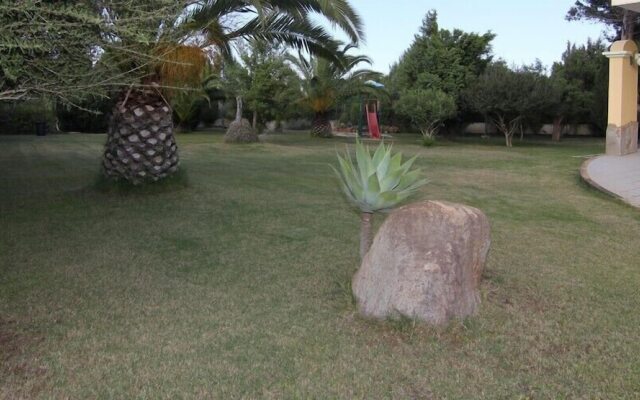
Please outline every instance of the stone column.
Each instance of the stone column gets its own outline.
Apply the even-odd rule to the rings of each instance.
[[[620,156],[638,152],[638,123],[637,119],[638,105],[638,65],[635,59],[639,49],[634,42],[629,40],[614,42],[609,52],[604,53],[610,60],[609,102],[608,109],[608,125],[606,135],[606,154]]]

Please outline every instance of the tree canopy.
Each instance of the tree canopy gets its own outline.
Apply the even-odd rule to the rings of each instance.
[[[457,109],[462,110],[464,105],[461,98],[461,92],[471,84],[485,69],[492,60],[491,42],[496,37],[492,32],[482,34],[470,33],[457,29],[450,31],[439,27],[437,12],[433,10],[427,13],[419,32],[411,45],[396,64],[391,69],[387,83],[394,102],[393,110],[406,124],[422,130],[433,122],[417,122],[416,118],[423,120],[422,115],[416,115],[417,108],[408,105],[416,105],[415,100],[427,93],[448,103],[448,99],[452,98]],[[456,115],[448,112],[441,114],[451,118]],[[432,106],[436,106],[432,101],[428,101]],[[429,107],[433,110],[441,107]]]
[[[20,0],[0,3],[0,87],[0,100],[17,100],[46,95],[74,103],[88,94],[96,95],[108,87],[126,86],[138,81],[144,72],[140,65],[150,65],[154,60],[148,55],[136,68],[132,61],[141,57],[140,47],[149,45],[158,36],[160,24],[169,25],[173,22],[168,17],[177,17],[178,3],[170,0],[153,0],[140,3],[129,0],[94,1],[90,0],[70,1],[53,1]],[[111,64],[99,61],[108,59],[115,62]]]
[[[492,59],[491,50],[491,42],[495,37],[494,33],[488,32],[481,35],[474,33],[467,33],[457,29],[451,31],[439,28],[437,20],[437,12],[432,10],[424,18],[420,33],[416,35],[413,43],[390,72],[393,87],[400,91],[416,88],[441,90],[457,98],[459,93],[476,77],[483,72]]]
[[[571,21],[580,20],[589,20],[603,23],[614,29],[615,35],[609,38],[612,40],[627,39],[637,39],[640,34],[640,21],[638,13],[618,7],[613,7],[610,0],[577,0],[567,13],[566,18]]]
[[[424,136],[431,137],[435,136],[443,121],[454,116],[457,111],[455,100],[453,97],[440,90],[434,89],[412,89],[403,93],[396,105],[397,111],[409,119],[412,123]]]
[[[238,40],[249,38],[284,44],[297,49],[335,59],[337,43],[332,36],[313,15],[318,15],[338,27],[356,44],[364,37],[361,19],[347,0],[211,0],[197,3],[168,0],[153,0],[141,2],[132,0],[91,0],[69,1],[39,0],[19,0],[0,3],[0,100],[16,100],[43,95],[50,95],[72,103],[83,96],[118,87],[156,85],[173,86],[177,79],[163,80],[161,74],[168,69],[157,67],[170,65],[173,78],[184,63],[172,56],[185,45],[199,48],[230,56],[232,44]],[[186,71],[182,76],[194,75]]]
[[[607,112],[608,70],[608,60],[602,54],[607,48],[601,40],[597,41],[589,41],[584,45],[567,44],[567,48],[562,57],[562,61],[553,64],[551,78],[555,85],[559,86],[562,93],[562,100],[555,108],[557,117],[562,118],[564,123],[590,123],[602,130],[606,128]]]
[[[500,131],[504,134],[507,146],[511,148],[513,136],[517,130],[521,128],[524,120],[535,121],[541,116],[548,115],[551,109],[558,104],[558,94],[548,78],[544,74],[540,64],[512,69],[508,68],[504,63],[493,63],[465,92],[465,99],[472,109],[491,119]]]

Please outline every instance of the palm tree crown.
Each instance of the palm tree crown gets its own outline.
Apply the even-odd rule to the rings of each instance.
[[[233,42],[239,39],[256,39],[281,44],[337,61],[338,43],[323,26],[310,17],[314,14],[320,15],[334,26],[339,27],[356,46],[364,39],[363,25],[361,18],[347,0],[208,0],[193,7],[188,11],[183,25],[189,32],[199,34],[205,45],[214,45],[224,56],[231,56]]]

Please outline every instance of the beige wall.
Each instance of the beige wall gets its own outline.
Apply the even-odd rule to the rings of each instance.
[[[612,0],[612,4],[613,6],[622,7],[638,12],[640,12],[640,1],[634,0]]]
[[[620,41],[613,44],[608,55],[610,59],[609,106],[609,123],[621,127],[637,120],[637,108],[638,66],[634,58],[635,54],[639,50],[633,41]]]

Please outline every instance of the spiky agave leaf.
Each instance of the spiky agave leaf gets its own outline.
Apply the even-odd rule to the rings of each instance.
[[[378,211],[384,211],[395,207],[412,195],[422,186],[428,182],[421,177],[421,171],[417,169],[410,170],[417,157],[410,159],[403,163],[401,153],[392,154],[392,147],[381,143],[375,151],[372,157],[370,150],[357,140],[355,152],[355,164],[348,151],[344,157],[338,154],[338,168],[331,166],[339,179],[340,185],[348,199],[363,212],[371,213]]]

